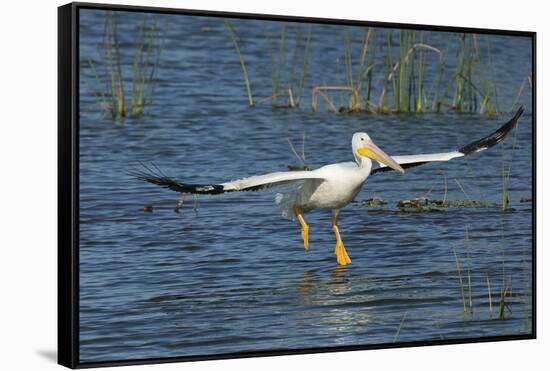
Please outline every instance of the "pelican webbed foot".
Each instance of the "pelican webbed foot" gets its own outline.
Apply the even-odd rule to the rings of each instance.
[[[352,262],[348,255],[342,240],[340,234],[337,224],[337,218],[338,212],[333,213],[332,222],[332,228],[335,234],[336,238],[336,245],[334,251],[334,253],[336,256],[338,264],[344,266]]]
[[[334,253],[336,255],[338,264],[344,266],[350,263],[351,263],[351,261],[343,243],[340,239],[339,241],[337,241]]]

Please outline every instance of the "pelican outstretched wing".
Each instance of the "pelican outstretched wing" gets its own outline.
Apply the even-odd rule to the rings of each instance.
[[[448,152],[427,154],[392,156],[393,159],[405,169],[414,167],[432,162],[437,162],[448,161],[454,158],[461,157],[474,153],[482,151],[499,143],[508,135],[517,124],[524,108],[520,107],[513,117],[506,123],[493,133],[483,138],[464,146],[457,150]],[[382,172],[391,171],[392,169],[380,163],[381,166],[371,171],[371,174]]]
[[[182,193],[203,194],[218,194],[227,192],[242,191],[256,191],[266,189],[275,186],[287,185],[295,183],[299,183],[308,180],[325,180],[318,171],[298,171],[276,172],[244,178],[237,180],[216,184],[203,184],[185,183],[177,181],[166,175],[157,166],[150,167],[142,164],[143,169],[132,171],[130,174],[141,180]]]

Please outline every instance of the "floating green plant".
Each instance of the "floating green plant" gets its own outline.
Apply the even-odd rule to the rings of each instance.
[[[360,201],[361,206],[368,207],[377,207],[388,204],[387,203],[387,201],[383,200],[383,199],[376,196],[372,196],[374,197],[364,200]]]
[[[438,211],[447,208],[465,208],[488,207],[492,206],[495,207],[499,205],[485,201],[473,200],[470,199],[466,200],[442,200],[432,199],[424,197],[402,200],[397,203],[398,210],[405,212],[417,212]]]

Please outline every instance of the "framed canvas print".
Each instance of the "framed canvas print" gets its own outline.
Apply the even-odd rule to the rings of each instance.
[[[72,368],[476,342],[535,338],[536,331],[535,300],[535,86],[535,32],[465,28],[77,3],[59,7],[59,363]]]

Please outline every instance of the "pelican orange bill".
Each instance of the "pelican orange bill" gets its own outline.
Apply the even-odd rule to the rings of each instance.
[[[357,152],[360,156],[364,156],[388,166],[393,169],[403,174],[405,171],[399,164],[377,146],[371,142],[365,144],[363,148],[358,148]]]

